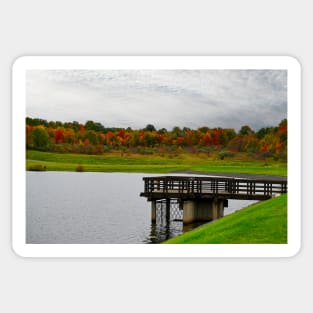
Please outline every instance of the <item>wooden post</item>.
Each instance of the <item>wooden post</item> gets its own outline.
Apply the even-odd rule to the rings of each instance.
[[[166,199],[166,220],[168,224],[170,221],[170,199],[168,199],[170,198]]]
[[[151,201],[151,222],[154,223],[156,222],[156,200],[152,200],[154,201]]]

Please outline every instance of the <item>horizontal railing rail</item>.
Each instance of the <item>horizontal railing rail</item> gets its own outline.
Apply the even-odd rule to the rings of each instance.
[[[287,180],[276,181],[278,180],[250,179],[235,178],[213,177],[198,177],[166,176],[162,176],[160,177],[144,177],[144,194],[146,195],[156,193],[160,193],[191,194],[198,195],[196,194],[231,195],[256,195],[273,196],[273,195],[287,192]]]

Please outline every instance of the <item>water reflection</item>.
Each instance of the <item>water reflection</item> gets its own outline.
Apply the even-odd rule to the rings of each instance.
[[[203,222],[199,222],[187,224],[184,225],[182,221],[170,221],[170,223],[163,224],[151,223],[151,228],[150,235],[145,241],[145,243],[160,243],[169,239],[177,236],[183,233],[187,232],[196,228],[204,224]]]
[[[150,229],[150,235],[146,238],[145,243],[160,243],[174,237],[191,230],[207,222],[196,222],[187,224],[183,224],[183,210],[182,205],[177,199],[173,199],[170,201],[161,201],[157,202],[156,207],[156,221],[151,222]]]

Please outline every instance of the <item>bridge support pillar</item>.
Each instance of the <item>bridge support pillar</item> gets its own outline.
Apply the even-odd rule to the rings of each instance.
[[[219,218],[224,216],[224,200],[215,198],[213,199],[204,199],[190,200],[184,201],[183,206],[183,223],[186,224],[198,221],[208,221],[215,220]]]
[[[195,221],[196,221],[197,217],[196,212],[196,202],[191,200],[187,200],[189,201],[184,201],[183,206],[183,223],[186,224],[191,223]]]
[[[214,198],[212,202],[212,207],[211,214],[212,220],[215,220],[219,218],[224,216],[224,200],[220,199]]]
[[[154,224],[156,221],[156,200],[152,200],[154,201],[151,201],[151,220]]]

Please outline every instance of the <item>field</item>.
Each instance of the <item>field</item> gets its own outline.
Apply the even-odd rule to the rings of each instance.
[[[287,194],[272,199],[260,202],[213,222],[202,226],[192,231],[186,233],[170,240],[164,243],[179,244],[187,243],[190,244],[287,244]]]
[[[226,158],[222,161],[216,156],[208,156],[204,154],[190,154],[184,153],[173,156],[174,155],[157,156],[159,155],[123,154],[119,152],[113,152],[100,155],[73,154],[44,152],[32,150],[27,150],[26,155],[26,169],[29,170],[39,165],[49,171],[76,171],[79,165],[80,171],[99,172],[127,172],[150,173],[168,173],[178,171],[190,171],[209,172],[255,174],[270,175],[287,176],[287,163],[269,160],[255,160],[248,158],[246,154],[239,155],[234,158]]]

